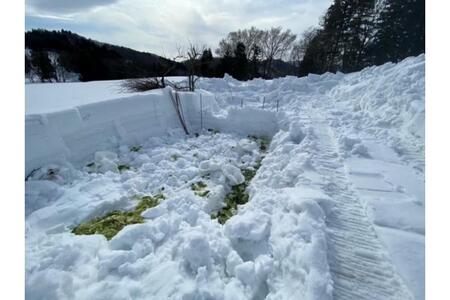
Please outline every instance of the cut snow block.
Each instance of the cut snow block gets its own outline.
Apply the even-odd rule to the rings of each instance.
[[[207,111],[205,112],[204,119],[204,128],[213,128],[218,129],[223,132],[231,132],[244,135],[251,135],[272,137],[279,129],[276,113],[271,111],[252,108],[230,108],[227,115],[217,115]]]
[[[152,136],[163,136],[171,129],[180,128],[180,124],[176,116],[174,108],[165,89],[163,92],[157,93],[135,95],[116,99],[79,106],[75,108],[47,114],[26,115],[26,174],[37,168],[50,163],[56,163],[68,160],[73,163],[81,163],[93,155],[96,151],[113,149],[121,143],[140,143]],[[187,115],[195,115],[194,111],[197,107],[187,108],[193,110]]]
[[[70,154],[70,150],[67,148],[58,132],[48,121],[45,115],[31,115],[26,117],[25,124],[25,162],[26,160],[25,169],[26,174],[28,174],[33,170],[50,163],[65,161]]]

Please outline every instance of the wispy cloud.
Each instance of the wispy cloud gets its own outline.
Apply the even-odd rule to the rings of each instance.
[[[109,5],[118,2],[118,0],[26,0],[26,5],[27,13],[34,14],[59,15],[69,14],[86,11],[94,8]]]

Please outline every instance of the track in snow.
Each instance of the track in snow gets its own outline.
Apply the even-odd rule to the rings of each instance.
[[[387,254],[386,250],[379,240],[362,204],[353,190],[348,179],[348,175],[342,160],[339,156],[335,138],[325,119],[321,118],[318,113],[312,112],[310,121],[317,138],[319,151],[316,158],[316,168],[325,179],[321,187],[327,194],[335,200],[335,209],[330,215],[327,220],[328,259],[334,284],[334,299],[359,299],[384,299],[413,299],[412,295],[401,279]]]

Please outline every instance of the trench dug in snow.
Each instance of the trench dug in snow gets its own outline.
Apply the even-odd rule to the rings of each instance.
[[[192,133],[187,137],[180,127],[165,128],[162,124],[176,125],[178,120],[151,107],[143,117],[140,107],[133,107],[133,113],[140,113],[137,121],[130,117],[124,119],[111,113],[103,113],[103,105],[80,109],[82,122],[69,130],[54,131],[55,125],[61,121],[59,114],[30,118],[31,133],[30,140],[36,148],[43,145],[42,136],[52,138],[49,147],[63,157],[58,164],[48,164],[30,171],[26,183],[27,298],[51,298],[44,285],[55,285],[54,298],[92,298],[101,288],[102,298],[165,299],[173,296],[177,299],[198,299],[263,299],[268,296],[286,298],[320,294],[323,299],[330,299],[330,278],[326,255],[323,208],[330,205],[329,197],[307,185],[321,180],[311,167],[310,158],[314,150],[314,135],[298,124],[293,134],[286,124],[279,123],[278,115],[271,111],[248,107],[223,111],[210,102],[202,121],[215,127],[199,131],[201,122],[196,111],[189,111],[199,100],[195,94],[187,98],[193,106],[184,106]],[[47,153],[29,153],[29,168],[54,159]],[[129,109],[129,103],[121,101],[115,103]],[[164,104],[164,99],[155,99],[155,103]],[[73,283],[73,288],[66,287],[68,281]],[[104,135],[112,135],[113,139],[106,139]]]
[[[160,209],[159,205],[168,197],[191,194],[198,200],[203,211],[211,215],[211,218],[223,224],[237,212],[238,206],[247,203],[249,199],[247,188],[260,166],[270,140],[267,136],[258,137],[252,134],[246,137],[233,134],[225,134],[215,129],[203,130],[203,135],[196,134],[192,137],[184,138],[180,136],[163,138],[152,138],[143,145],[123,145],[118,152],[108,151],[97,151],[92,160],[87,161],[82,168],[77,170],[70,165],[50,165],[33,171],[26,181],[45,181],[52,187],[54,182],[61,184],[64,190],[79,185],[80,198],[90,197],[92,193],[91,182],[104,182],[126,191],[127,196],[122,196],[119,201],[112,201],[109,205],[98,203],[105,209],[94,209],[93,213],[88,213],[83,223],[76,225],[71,232],[78,234],[103,234],[109,240],[127,225],[141,223]],[[108,206],[112,209],[106,212]]]
[[[312,75],[304,78],[282,78],[271,81],[258,80],[239,82],[230,78],[202,80],[199,92],[183,94],[183,112],[192,135],[187,137],[180,127],[167,89],[122,96],[103,102],[95,102],[55,112],[26,114],[26,299],[37,299],[369,299],[408,293],[397,274],[396,267],[418,299],[423,299],[423,179],[410,168],[410,164],[423,171],[423,93],[424,55],[401,63],[369,68],[361,73]],[[248,134],[270,137],[270,147],[262,140],[256,140]],[[376,236],[370,230],[372,222],[376,225]],[[386,243],[389,253],[385,253],[381,240]],[[395,268],[387,258],[393,257]]]
[[[89,234],[102,234],[109,240],[127,225],[143,223],[145,216],[150,215],[161,202],[165,200],[165,193],[171,194],[184,192],[191,189],[197,197],[204,198],[198,200],[205,202],[203,209],[222,225],[230,218],[237,213],[238,206],[246,204],[249,199],[247,188],[260,166],[264,154],[267,150],[269,139],[265,137],[257,137],[253,135],[241,139],[237,136],[220,134],[218,130],[210,129],[201,137],[197,134],[193,137],[187,139],[188,147],[178,147],[183,141],[176,142],[168,152],[172,153],[166,158],[169,163],[173,163],[177,169],[190,168],[197,168],[197,172],[192,172],[189,177],[181,176],[178,171],[168,175],[176,183],[170,185],[166,192],[165,184],[159,188],[159,194],[141,196],[145,191],[140,191],[131,198],[138,200],[132,210],[114,210],[106,214],[87,221],[74,227],[72,231],[76,235]],[[139,145],[129,147],[129,153],[124,152],[120,156],[113,152],[96,152],[95,161],[87,163],[84,172],[101,174],[107,172],[121,173],[128,172],[127,176],[142,177],[145,173],[140,164],[129,160],[127,156],[133,152],[138,154],[137,158],[142,160],[147,156],[152,157],[151,151]],[[229,141],[224,145],[212,145],[213,156],[200,155],[205,138],[218,141],[223,139]],[[224,158],[217,148],[224,149],[228,143],[230,153]],[[157,166],[154,172],[159,173],[167,165]],[[46,174],[58,172],[52,169]],[[154,189],[152,193],[158,193]]]
[[[53,164],[34,170],[27,178],[27,183],[32,191],[39,191],[34,199],[34,206],[28,206],[28,244],[33,244],[32,240],[43,234],[56,236],[61,235],[73,240],[67,233],[82,237],[93,235],[97,238],[104,236],[110,243],[109,248],[116,250],[134,250],[147,247],[138,233],[131,233],[139,226],[150,226],[145,235],[150,235],[150,246],[155,249],[171,243],[173,226],[184,227],[183,222],[194,228],[204,227],[206,221],[208,230],[217,231],[249,201],[248,187],[260,167],[268,149],[270,137],[265,136],[228,134],[212,128],[189,137],[176,130],[166,137],[154,137],[141,144],[120,146],[117,151],[98,151],[89,159],[76,167],[69,163]],[[197,235],[195,229],[178,235],[189,243],[183,249],[185,272],[196,274],[211,259],[210,248],[215,241],[207,241],[205,236]],[[255,258],[260,254],[251,254],[247,248],[254,246],[235,240],[228,246],[236,249],[222,259],[227,259],[228,276],[237,276],[244,280],[247,273],[252,271]],[[256,295],[264,296],[268,292],[264,277],[255,281]],[[54,250],[64,244],[64,240],[49,242]],[[259,264],[271,264],[267,255],[263,255]],[[269,253],[267,239],[264,240],[265,247],[255,250]],[[174,211],[178,213],[177,225],[171,224]],[[33,254],[28,254],[29,264],[33,264]],[[49,254],[44,252],[35,255],[40,258]],[[224,238],[220,232],[219,239],[228,244]],[[245,263],[242,267],[234,269],[241,263]],[[253,264],[246,266],[245,261]]]

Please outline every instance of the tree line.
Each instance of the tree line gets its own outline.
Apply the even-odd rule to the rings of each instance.
[[[222,60],[223,71],[231,75],[235,75],[236,79],[242,80],[256,77],[269,78],[286,75],[286,70],[280,70],[276,63],[281,62],[288,59],[297,36],[288,29],[284,30],[280,27],[275,27],[265,30],[252,27],[251,28],[230,32],[226,38],[222,39],[219,43],[216,53]]]
[[[297,36],[289,30],[284,30],[280,27],[272,28],[268,30],[261,30],[254,27],[229,33],[227,37],[221,40],[216,53],[222,60],[226,72],[238,79],[247,79],[256,77],[269,78],[291,74],[287,73],[281,74],[276,72],[276,62],[287,60],[295,70],[295,75],[304,76],[313,73],[319,74],[338,71],[346,73],[360,70],[368,66],[383,64],[387,62],[397,62],[409,56],[416,56],[425,52],[425,0],[334,0],[321,19],[318,27],[308,29],[301,34]]]
[[[25,33],[25,45],[32,53],[25,58],[26,73],[33,71],[44,81],[62,78],[65,71],[78,72],[81,81],[96,80],[189,75],[193,81],[194,76],[213,77],[222,77],[226,73],[239,80],[246,80],[259,77],[267,79],[288,75],[304,76],[310,73],[321,74],[325,72],[351,72],[360,70],[366,66],[382,64],[389,61],[396,62],[410,56],[415,56],[425,52],[425,0],[334,0],[321,19],[318,27],[309,29],[299,35],[281,27],[273,27],[269,29],[260,29],[252,27],[231,32],[220,41],[213,54],[211,47],[190,45],[185,53],[169,59],[149,53],[97,42],[63,30],[59,31],[33,30]],[[52,60],[47,55],[50,51],[57,52],[57,57]]]
[[[296,70],[292,64],[283,60],[287,58],[292,44],[296,36],[289,30],[283,30],[279,27],[268,30],[263,30],[252,28],[229,33],[220,43],[213,56],[213,50],[205,46],[189,45],[186,51],[182,51],[171,59],[122,47],[101,43],[88,39],[66,30],[56,31],[50,31],[42,29],[34,29],[25,33],[25,45],[29,53],[25,57],[25,72],[29,75],[31,71],[42,81],[64,81],[66,72],[78,73],[80,81],[120,79],[129,78],[193,75],[207,77],[222,77],[227,73],[240,80],[244,80],[257,77],[270,78],[287,75],[296,75]],[[50,54],[55,54],[54,58],[50,59]]]
[[[361,0],[357,1],[341,0],[335,0],[326,12],[321,21],[319,28],[311,29],[304,33],[302,44],[303,57],[299,65],[299,76],[306,75],[310,73],[319,73],[340,71],[344,73],[358,71],[367,66],[378,65],[388,62],[397,62],[409,56],[415,56],[425,52],[425,0]]]
[[[186,74],[186,68],[183,64],[174,62],[154,54],[136,51],[128,48],[98,42],[65,30],[57,31],[50,31],[42,29],[34,29],[25,33],[25,47],[29,50],[25,57],[25,70],[27,74],[31,72],[35,73],[40,81],[64,81],[64,71],[79,74],[79,81],[104,80],[157,76],[170,68],[169,76],[177,76]]]

